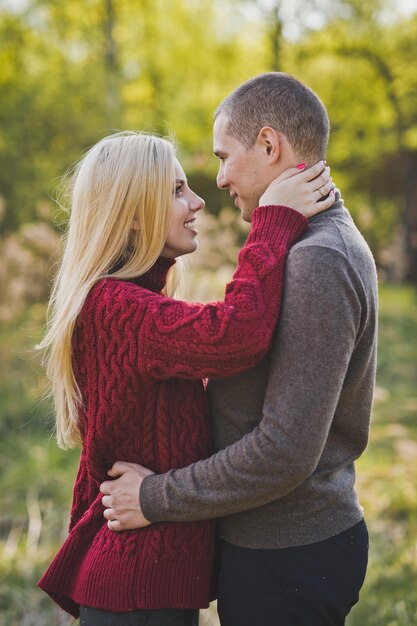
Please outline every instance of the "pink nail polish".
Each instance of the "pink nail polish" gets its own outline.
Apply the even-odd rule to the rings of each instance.
[[[297,169],[301,170],[304,169],[306,164],[305,163],[301,163],[296,166],[297,168]]]

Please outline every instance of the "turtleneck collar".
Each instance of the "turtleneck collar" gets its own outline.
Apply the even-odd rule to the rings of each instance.
[[[165,286],[168,272],[175,263],[175,259],[171,259],[163,257],[159,257],[151,269],[141,276],[135,278],[132,282],[146,289],[159,294]]]

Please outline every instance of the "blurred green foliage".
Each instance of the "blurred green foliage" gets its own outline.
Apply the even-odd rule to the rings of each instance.
[[[367,580],[359,603],[352,613],[348,626],[411,626],[417,623],[417,386],[417,291],[401,287],[380,286],[380,321],[378,371],[370,444],[366,452],[357,464],[358,488],[369,524],[371,537],[370,558]]]
[[[50,206],[60,177],[83,150],[107,133],[124,128],[154,130],[164,134],[176,133],[181,157],[198,191],[208,197],[208,209],[217,212],[225,199],[214,188],[215,159],[210,156],[212,116],[216,105],[239,83],[257,73],[274,69],[290,72],[312,87],[326,104],[333,125],[328,157],[335,182],[342,188],[347,203],[371,245],[379,265],[389,278],[417,280],[417,110],[414,104],[417,92],[417,14],[401,15],[390,0],[345,0],[263,1],[163,0],[72,0],[66,3],[55,0],[0,0],[0,192],[4,204],[2,229],[8,232],[37,217],[40,206]],[[298,38],[285,36],[288,28],[298,25]],[[288,17],[288,4],[292,4],[293,18]]]

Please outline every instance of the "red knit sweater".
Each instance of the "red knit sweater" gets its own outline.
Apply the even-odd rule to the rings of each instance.
[[[266,352],[277,320],[282,291],[284,262],[289,248],[304,231],[308,221],[298,213],[285,207],[260,207],[253,212],[252,229],[240,254],[237,270],[227,287],[224,301],[204,305],[174,300],[160,294],[173,261],[161,258],[148,273],[133,281],[103,279],[92,289],[80,314],[74,336],[74,368],[84,403],[79,417],[83,443],[79,469],[74,488],[69,536],[38,584],[65,610],[77,617],[79,604],[112,611],[126,611],[141,608],[195,608],[208,606],[210,573],[213,547],[213,522],[157,523],[138,531],[112,532],[107,527],[99,490],[100,483],[108,479],[107,471],[116,460],[138,462],[158,473],[185,466],[209,455],[209,425],[203,378],[234,375],[256,364]]]

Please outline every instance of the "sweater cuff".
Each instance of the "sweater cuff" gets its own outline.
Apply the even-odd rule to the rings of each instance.
[[[164,475],[153,474],[144,478],[141,485],[139,493],[139,502],[142,513],[147,520],[153,523],[160,521],[169,521],[169,519],[162,514],[164,507],[163,487],[164,485]]]
[[[308,219],[297,211],[289,207],[280,205],[268,205],[257,207],[252,214],[252,227],[248,237],[247,243],[263,242],[267,241],[274,245],[280,245],[288,248],[297,241],[308,225]]]

